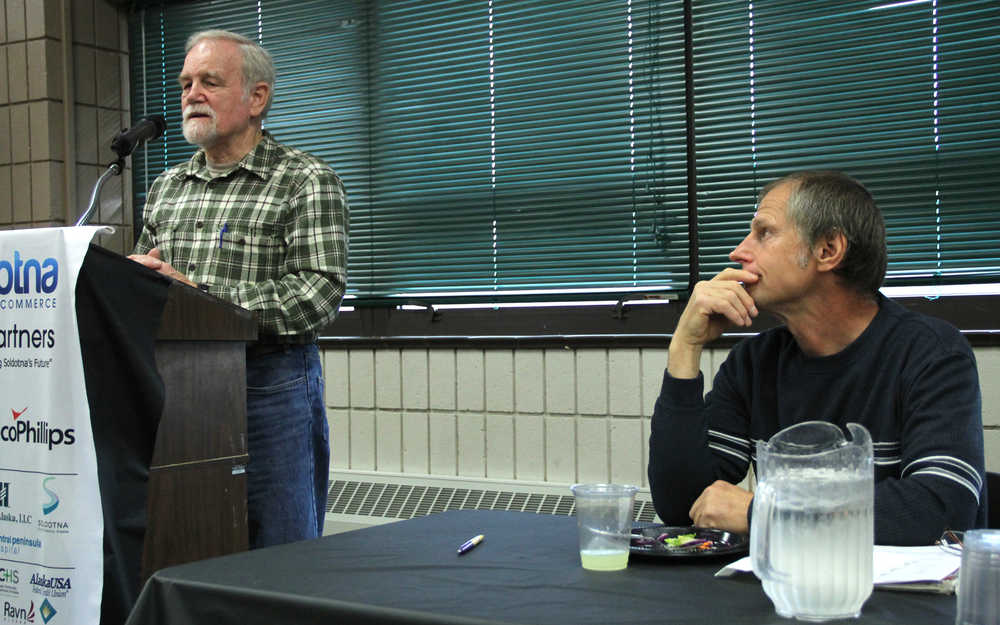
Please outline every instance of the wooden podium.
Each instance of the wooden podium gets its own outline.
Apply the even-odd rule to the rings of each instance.
[[[172,281],[119,255],[92,245],[76,282],[77,318],[98,468],[104,523],[104,586],[101,608],[101,625],[124,622],[148,576],[162,567],[247,550],[246,477],[247,454],[245,344],[257,339],[257,326],[254,314],[191,287]]]
[[[146,535],[144,543],[141,576],[143,583],[156,570],[171,565],[248,550],[245,467],[248,463],[246,413],[246,342],[256,340],[257,326],[252,313],[175,281],[170,287],[155,345],[156,365],[165,387],[165,399],[150,467]]]

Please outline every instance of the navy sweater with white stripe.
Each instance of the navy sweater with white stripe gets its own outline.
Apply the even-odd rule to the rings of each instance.
[[[947,529],[962,530],[986,525],[986,498],[979,379],[973,352],[964,337],[952,326],[940,320],[915,313],[880,295],[878,314],[861,336],[839,354],[817,358],[805,356],[785,326],[769,330],[736,344],[716,375],[711,392],[703,396],[704,379],[674,379],[667,373],[652,416],[648,472],[655,509],[668,525],[688,525],[690,506],[704,488],[717,479],[738,483],[755,457],[755,444],[788,426],[807,420],[862,423],[873,436],[875,467],[875,540],[877,544],[914,545],[931,544]]]

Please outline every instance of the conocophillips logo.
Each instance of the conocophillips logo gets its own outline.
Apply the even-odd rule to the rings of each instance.
[[[14,424],[0,427],[0,441],[16,443],[44,444],[51,450],[54,446],[75,444],[75,428],[70,428],[65,429],[49,427],[48,421],[37,421],[33,422],[27,419],[20,419],[28,409],[26,408],[20,411],[11,408]]]
[[[46,258],[40,261],[33,258],[22,260],[20,251],[14,250],[13,262],[6,260],[0,260],[0,295],[7,295],[12,291],[18,294],[25,294],[32,290],[37,293],[44,293],[49,294],[55,291],[58,284],[58,262],[53,258]]]

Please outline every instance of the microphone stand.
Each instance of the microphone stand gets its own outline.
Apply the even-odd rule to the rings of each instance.
[[[114,175],[120,175],[124,168],[124,157],[120,155],[119,159],[109,165],[107,169],[100,177],[93,188],[88,207],[75,223],[75,226],[86,225],[89,221],[96,209],[102,187],[109,178]]]

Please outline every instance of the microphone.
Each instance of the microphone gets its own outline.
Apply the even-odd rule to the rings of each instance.
[[[123,158],[131,154],[135,148],[147,141],[154,141],[163,135],[167,123],[162,115],[152,115],[142,119],[131,128],[122,131],[112,140],[111,149],[118,154],[119,158]]]

